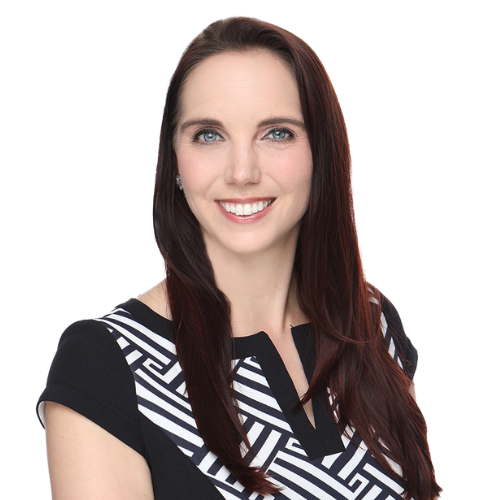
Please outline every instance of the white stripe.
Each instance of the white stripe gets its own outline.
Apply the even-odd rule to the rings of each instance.
[[[293,452],[301,454],[305,456],[307,456],[307,455],[303,448],[300,444],[298,440],[295,438],[289,438],[285,446],[285,448]]]
[[[250,465],[253,467],[261,467],[265,464],[269,457],[273,452],[281,436],[279,432],[272,430],[254,459]]]
[[[375,485],[371,488],[371,489],[363,498],[363,500],[375,500],[379,494],[382,490],[381,488]]]
[[[179,362],[174,363],[170,368],[166,370],[166,371],[163,375],[160,370],[167,368],[161,365],[160,365],[154,361],[149,357],[142,365],[147,368],[167,384],[169,384],[176,377],[182,372]]]
[[[118,325],[109,322],[113,327],[125,337],[149,354],[155,357],[160,361],[167,366],[172,364],[173,360],[171,358],[167,357],[162,354],[156,349],[149,344],[135,336],[135,335],[124,328]],[[104,319],[99,321],[106,322]]]
[[[321,481],[346,497],[346,498],[354,500],[355,498],[353,492],[329,475],[325,473],[307,461],[299,459],[293,456],[287,454],[280,451],[276,457],[291,464],[304,471]],[[324,491],[319,489],[319,488],[309,481],[308,481],[303,478],[295,482],[299,483],[303,488],[312,493],[313,489],[324,494]],[[272,467],[273,471],[277,463],[273,463]],[[291,472],[288,472],[294,476],[300,477]],[[315,495],[320,499],[322,495]]]
[[[330,455],[324,457],[321,463],[322,466],[328,469],[330,469],[335,461],[342,455],[342,452],[336,454]]]
[[[186,455],[190,457],[192,457],[194,453],[191,451],[181,446],[178,446],[179,449]]]
[[[138,375],[149,384],[172,400],[184,407],[192,413],[192,408],[189,402],[175,394],[174,392],[170,391],[150,377],[143,371],[139,368],[134,372]]]
[[[395,357],[395,346],[393,338],[391,338],[389,348],[389,353],[394,359]]]
[[[168,350],[174,354],[176,354],[175,344],[170,341],[164,337],[157,334],[132,318],[128,316],[126,317],[119,315],[114,315],[112,314],[105,317],[116,321],[130,326],[149,337],[156,343]],[[109,323],[113,326],[117,326],[113,323]]]
[[[218,480],[224,483],[226,483],[227,480],[231,475],[230,471],[224,466],[222,466],[214,477]],[[243,492],[245,488],[242,484],[237,481],[229,486],[240,492]]]
[[[172,405],[164,399],[157,396],[140,384],[136,384],[137,395],[143,398],[161,408],[171,415],[175,416],[182,421],[193,428],[193,429],[197,429],[195,419],[190,415],[178,409]]]
[[[141,357],[142,357],[142,353],[140,351],[136,350],[134,350],[126,356],[127,363],[130,365],[134,363],[135,361]]]
[[[208,470],[218,458],[213,452],[209,451],[206,454],[203,459],[198,466],[198,468],[204,472],[206,474]]]
[[[296,491],[281,483],[271,478],[271,483],[280,488],[280,494],[283,495],[283,498],[293,500],[308,500],[309,498],[305,498]],[[266,500],[272,500],[276,498],[274,495],[267,495],[263,497]],[[276,467],[282,469],[278,464]],[[321,498],[323,497],[318,497],[318,500]]]
[[[347,436],[344,435],[346,434],[342,434],[341,437],[342,441],[344,445],[344,448],[347,449],[347,448],[351,443],[351,442]]]
[[[165,375],[161,373],[161,370],[165,370],[166,368],[165,366],[160,364],[156,362],[150,358],[147,358],[142,364],[142,366],[148,369],[149,371],[154,373],[158,378],[161,378]]]
[[[363,468],[366,471],[383,483],[392,489],[395,493],[402,494],[404,490],[400,485],[371,465],[366,463]]]
[[[184,397],[187,397],[186,383],[184,382],[182,382],[178,387],[176,390],[176,392],[180,394]]]
[[[233,382],[233,387],[236,393],[236,398],[239,400],[238,395],[242,395],[247,397],[255,401],[257,401],[261,404],[273,409],[281,412],[281,409],[275,398],[265,394],[248,386],[236,381]]]
[[[258,422],[254,422],[249,431],[247,431],[247,435],[250,445],[253,446],[253,445],[260,435],[263,430],[264,430],[265,426]]]
[[[128,341],[123,337],[119,337],[117,340],[117,342],[121,348],[122,350],[129,345],[130,345]]]
[[[355,497],[357,497],[365,488],[368,485],[369,481],[366,477],[362,476],[358,473],[354,475],[354,476],[349,483],[350,484],[348,485],[352,487],[359,480],[360,484],[354,493]],[[362,498],[365,500],[369,497],[367,496]],[[366,495],[370,495],[370,491],[369,493]],[[378,490],[381,491],[381,489]]]
[[[156,413],[141,405],[138,405],[140,411],[154,423],[171,433],[179,437],[200,448],[204,445],[204,443],[200,436],[196,435],[162,416]]]
[[[253,407],[243,402],[239,401],[238,405],[241,411],[245,411],[256,418],[275,426],[280,428],[287,432],[292,432],[288,422],[272,416]]]
[[[391,467],[392,469],[397,475],[402,477],[402,473],[403,474],[401,466],[388,457],[385,453],[384,456],[387,461]],[[387,446],[386,449],[388,449]]]
[[[249,431],[247,431],[247,437],[251,447],[253,447],[255,442],[256,442],[265,426],[258,422],[254,422]],[[244,456],[250,451],[244,442],[245,441],[241,441],[240,446],[240,451],[242,456]],[[242,421],[241,415],[239,412],[238,414],[240,417],[240,421]],[[244,424],[244,420],[242,423]]]
[[[39,405],[37,409],[38,413],[38,415],[41,421],[44,428],[46,427],[45,412],[46,401],[42,401]]]
[[[387,332],[388,326],[387,320],[386,319],[384,313],[381,313],[380,323],[381,325],[381,329],[384,337],[385,337]]]
[[[325,491],[319,488],[313,484],[304,480],[304,478],[277,464],[273,463],[272,468],[272,472],[279,474],[294,483],[300,485],[304,489],[311,495],[309,498],[315,498],[320,499],[325,498]],[[285,498],[289,498],[292,500],[308,500],[298,493],[294,491],[287,488],[286,490],[281,492],[286,495]]]
[[[346,480],[347,478],[354,470],[358,465],[366,453],[364,449],[358,447],[353,456],[339,472],[338,475],[340,478]]]
[[[242,366],[237,369],[237,374],[252,381],[261,385],[268,389],[269,389],[269,385],[265,377],[262,375],[249,370],[243,366]]]
[[[249,365],[260,370],[262,370],[261,366],[260,365],[255,359],[253,356],[251,357],[244,358],[244,363]]]
[[[182,373],[182,369],[180,363],[178,362],[168,370],[168,372],[164,374],[163,380],[169,384],[176,377],[181,373]]]
[[[350,445],[354,446],[358,446],[357,444],[352,442],[350,438],[352,438],[353,437],[355,433],[355,429],[347,425],[341,435],[341,438],[344,445],[344,448],[347,449]],[[359,445],[359,447],[366,451],[367,451],[367,447],[362,440]]]
[[[216,485],[215,484],[216,487],[224,498],[227,500],[240,500],[240,497],[238,497],[232,494],[226,490]]]
[[[292,500],[308,500],[297,492],[288,488],[289,487],[285,487],[281,489],[280,493],[283,494],[284,498]],[[269,499],[273,499],[276,497],[272,496],[267,496],[264,498]],[[322,499],[318,496],[318,500]]]
[[[276,496],[269,494],[265,495],[263,497],[264,500],[274,500]],[[248,499],[249,500],[255,500],[259,495],[259,493],[255,492],[253,492]],[[272,481],[270,482],[276,486],[280,487],[280,485],[275,482]],[[282,491],[287,491],[285,490],[287,489],[281,491],[282,494],[284,492]],[[289,497],[285,495],[285,499]]]

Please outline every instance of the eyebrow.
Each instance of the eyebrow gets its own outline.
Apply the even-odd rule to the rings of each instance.
[[[183,123],[180,128],[181,133],[186,129],[193,126],[212,126],[216,127],[223,128],[223,124],[219,121],[214,119],[207,118],[205,119],[195,119],[189,120]],[[305,126],[303,122],[292,118],[284,117],[277,117],[263,120],[258,123],[258,127],[260,127],[284,123],[288,123],[305,129]]]

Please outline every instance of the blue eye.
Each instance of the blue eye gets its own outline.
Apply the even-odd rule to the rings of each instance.
[[[273,140],[278,141],[284,141],[289,140],[293,138],[293,134],[289,130],[282,128],[278,128],[271,130],[266,136]]]
[[[193,137],[193,142],[207,143],[214,142],[221,140],[221,135],[214,130],[210,129],[199,130]],[[284,142],[294,139],[294,134],[290,130],[283,128],[275,128],[268,132],[265,137],[278,142]]]
[[[212,130],[202,130],[198,132],[195,135],[193,139],[195,142],[198,141],[208,143],[217,141],[220,137],[220,135],[216,132]]]

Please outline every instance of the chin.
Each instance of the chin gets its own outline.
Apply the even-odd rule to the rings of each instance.
[[[212,236],[205,239],[209,253],[214,255],[214,251],[228,259],[232,255],[239,257],[249,257],[262,255],[268,252],[276,251],[281,252],[289,250],[291,245],[294,247],[293,251],[295,251],[296,237],[288,238],[265,237],[265,235],[249,234],[232,234],[226,239],[217,239]]]
[[[256,245],[255,241],[248,244],[246,244],[243,242],[239,242],[238,244],[234,244],[225,246],[221,249],[224,254],[239,256],[249,256],[258,255],[264,252],[270,248],[264,245]]]

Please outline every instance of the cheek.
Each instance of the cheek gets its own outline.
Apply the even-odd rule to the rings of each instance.
[[[275,163],[276,171],[280,178],[280,183],[284,191],[304,195],[308,200],[312,175],[312,156],[309,149],[300,149],[291,151],[285,155],[280,156]]]
[[[189,154],[181,150],[176,152],[178,169],[178,172],[181,177],[186,197],[189,197],[189,193],[200,191],[207,182],[206,178],[210,171],[210,170],[206,164],[200,156],[195,154]]]

